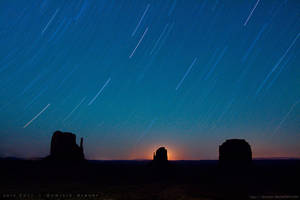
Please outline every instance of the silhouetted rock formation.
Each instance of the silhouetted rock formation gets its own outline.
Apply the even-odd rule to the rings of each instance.
[[[251,163],[252,159],[252,153],[250,145],[243,139],[229,139],[231,140],[227,140],[220,146],[219,147],[219,163],[222,165],[247,165]]]
[[[157,149],[156,153],[154,153],[153,158],[153,162],[157,164],[164,164],[168,163],[167,150],[166,151],[165,147],[161,147]]]
[[[83,138],[81,138],[80,146],[79,147],[76,143],[76,135],[72,133],[57,131],[53,134],[52,138],[51,143],[50,155],[46,158],[51,160],[70,161],[75,161],[84,160],[83,145]]]

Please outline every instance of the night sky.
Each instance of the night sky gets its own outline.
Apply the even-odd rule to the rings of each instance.
[[[232,138],[244,138],[251,144],[254,158],[277,157],[300,157],[300,0],[112,0],[56,0],[5,0],[0,2],[0,156],[12,156],[28,158],[45,156],[49,154],[51,137],[55,130],[59,130],[76,133],[78,142],[80,137],[84,137],[85,156],[89,159],[150,159],[154,150],[160,146],[167,147],[170,159],[218,159],[218,147],[224,140]]]

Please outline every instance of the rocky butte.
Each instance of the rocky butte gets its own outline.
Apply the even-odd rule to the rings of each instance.
[[[226,140],[223,144],[219,146],[219,163],[222,165],[247,165],[251,164],[252,160],[252,155],[251,146],[243,139],[228,139],[230,140]]]
[[[162,164],[167,164],[168,162],[168,160],[167,151],[165,147],[160,147],[160,149],[159,147],[155,153],[154,153],[153,157],[153,161],[155,164],[164,165]]]
[[[55,131],[52,137],[50,151],[50,155],[46,157],[47,160],[66,161],[80,161],[86,159],[84,158],[83,143],[83,138],[81,138],[80,145],[80,146],[77,145],[76,140],[76,135],[72,133],[67,132]]]

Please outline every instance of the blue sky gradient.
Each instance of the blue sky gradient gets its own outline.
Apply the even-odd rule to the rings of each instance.
[[[218,146],[225,140],[231,138],[244,138],[251,144],[254,157],[300,157],[300,34],[300,0],[255,0],[251,1],[223,0],[164,0],[98,0],[69,1],[51,0],[12,0],[0,2],[0,156],[39,157],[48,155],[52,133],[56,130],[72,132],[84,139],[86,157],[90,159],[126,159],[151,158],[153,151],[162,144],[169,149],[171,159],[218,159]]]

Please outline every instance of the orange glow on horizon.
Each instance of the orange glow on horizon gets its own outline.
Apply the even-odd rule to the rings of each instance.
[[[143,159],[151,160],[153,159],[153,155],[159,147],[164,147],[167,149],[168,159],[169,160],[183,160],[182,154],[180,150],[169,145],[150,145],[152,146],[145,147],[135,148],[131,153],[128,159],[130,160],[134,160]]]
[[[167,143],[159,143],[157,144],[141,144],[134,147],[130,150],[119,157],[117,155],[113,156],[108,156],[107,152],[102,152],[102,157],[101,154],[96,154],[88,156],[87,155],[87,159],[110,160],[152,160],[154,152],[160,147],[166,147],[168,155],[168,160],[219,160],[219,153],[217,149],[212,153],[205,155],[206,151],[200,152],[193,152],[187,151],[184,146],[173,144]],[[300,155],[297,151],[292,154],[288,150],[281,148],[280,150],[278,146],[272,147],[265,145],[256,144],[251,146],[252,150],[252,159],[270,159],[291,158],[300,159]]]
[[[151,159],[153,159],[153,155],[159,147],[165,147],[167,151],[168,159],[169,160],[182,160],[182,156],[181,158],[179,151],[175,148],[172,145],[170,148],[170,145],[157,145],[151,149]]]

